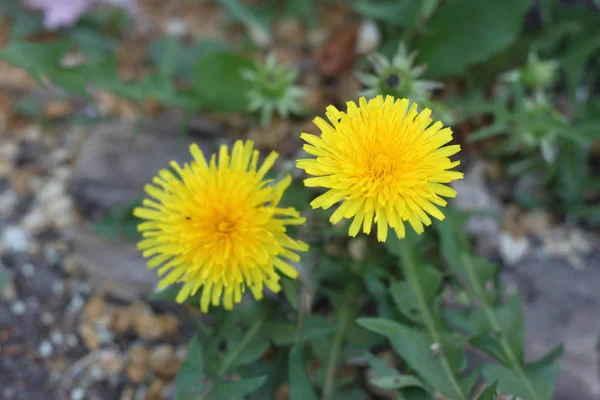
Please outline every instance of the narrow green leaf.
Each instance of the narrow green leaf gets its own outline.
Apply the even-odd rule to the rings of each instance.
[[[295,344],[297,324],[280,320],[270,320],[265,325],[265,332],[277,346],[287,346]],[[308,341],[332,334],[336,331],[336,326],[332,324],[324,318],[317,316],[306,316],[299,336],[297,341]]]
[[[216,0],[221,4],[237,19],[243,23],[248,26],[257,26],[264,30],[268,34],[270,31],[270,27],[262,16],[265,14],[264,11],[262,13],[256,12],[247,6],[239,0]]]
[[[292,347],[289,354],[288,367],[290,390],[290,400],[319,400],[306,373],[303,354],[303,343],[298,343]]]
[[[423,389],[427,389],[420,379],[410,375],[399,375],[397,376],[389,376],[377,378],[370,379],[371,383],[383,389],[397,389],[409,387],[418,387]]]
[[[233,382],[221,382],[216,384],[213,390],[207,398],[211,400],[241,400],[248,395],[259,389],[267,380],[267,376],[259,376],[261,377],[248,378]]]
[[[206,390],[206,388],[203,381],[205,377],[204,370],[204,355],[202,346],[195,335],[190,341],[186,360],[181,366],[176,377],[175,383],[177,392],[177,399],[182,400],[195,399]]]
[[[406,25],[410,22],[410,17],[418,13],[421,7],[421,0],[412,0],[396,1],[378,2],[374,3],[366,0],[362,0],[353,3],[353,8],[355,12],[369,18],[387,23],[393,26],[397,26],[402,27]]]
[[[4,269],[1,265],[0,268],[0,290],[1,292],[4,286],[8,281],[9,277],[8,272],[4,270]]]
[[[292,307],[296,310],[298,310],[299,302],[299,288],[298,281],[286,278],[283,278],[281,281],[282,291],[285,297]]]

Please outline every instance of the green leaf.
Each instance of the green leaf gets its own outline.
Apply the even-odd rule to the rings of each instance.
[[[319,400],[306,373],[303,354],[303,343],[298,343],[291,348],[289,355],[288,366],[290,390],[290,400]]]
[[[410,23],[413,16],[418,15],[421,8],[421,0],[407,0],[399,1],[373,2],[365,0],[361,0],[353,4],[354,11],[364,16],[375,20],[384,22],[393,26],[397,26],[402,27]]]
[[[496,400],[497,398],[497,387],[498,381],[496,380],[485,388],[479,396],[477,400]]]
[[[217,383],[208,398],[211,400],[241,400],[248,395],[259,389],[267,380],[267,376],[259,376],[261,377],[248,378],[233,382],[227,382]]]
[[[508,366],[511,366],[511,361],[505,353],[501,345],[497,340],[490,336],[486,332],[475,336],[469,339],[469,343],[475,347],[479,349],[484,351],[492,356],[497,360]]]
[[[231,368],[235,368],[253,363],[260,359],[270,346],[268,339],[264,335],[260,334],[251,341],[238,356],[237,360],[232,364]]]
[[[366,274],[362,277],[367,290],[377,304],[377,316],[394,319],[397,314],[390,297],[388,289],[381,281],[371,274]]]
[[[390,293],[399,311],[403,313],[408,318],[414,321],[422,322],[419,309],[419,296],[406,281],[395,281],[390,286]],[[442,282],[442,275],[438,270],[428,265],[424,265],[417,268],[417,275],[421,291],[424,299],[427,305],[431,305],[438,292]]]
[[[180,77],[191,77],[193,73],[194,67],[200,59],[212,53],[225,52],[227,49],[227,44],[221,41],[214,39],[207,39],[201,40],[192,44],[188,44],[180,43],[176,38],[159,38],[151,42],[148,50],[148,54],[153,63],[158,66],[164,65],[164,58],[167,51],[173,40],[177,40],[179,48],[178,56],[174,60],[176,62],[171,72]]]
[[[577,44],[568,52],[564,56],[561,63],[564,67],[569,88],[573,93],[580,84],[583,77],[587,61],[600,47],[600,32],[588,33],[587,31],[585,34],[580,36],[580,39]]]
[[[389,339],[393,348],[408,364],[412,368],[418,372],[425,382],[434,387],[452,399],[464,398],[456,392],[456,388],[451,381],[442,364],[439,354],[434,354],[431,349],[432,342],[422,330],[416,328],[412,328],[383,318],[359,318],[357,323],[367,329],[385,336]]]
[[[204,356],[202,346],[195,335],[190,342],[187,357],[185,361],[181,366],[176,377],[175,383],[177,392],[177,400],[183,400],[194,399],[206,390],[206,388],[203,383],[203,379],[205,378],[204,369]]]
[[[410,375],[399,375],[397,376],[389,376],[377,378],[370,379],[371,383],[383,389],[398,389],[408,387],[418,387],[423,389],[427,389],[420,379]]]
[[[253,67],[252,61],[248,58],[230,53],[213,53],[204,57],[196,64],[195,71],[195,92],[201,105],[216,111],[229,112],[238,112],[247,110],[248,100],[248,94],[250,87],[250,83],[241,77],[240,71],[244,69]]]
[[[512,44],[517,38],[520,33],[524,16],[529,2],[521,0],[507,0],[503,1],[489,0],[450,0],[442,3],[427,25],[427,33],[418,40],[416,48],[420,51],[422,61],[428,64],[428,74],[433,77],[442,77],[460,74],[473,64],[485,61],[489,57]]]
[[[221,4],[237,19],[248,26],[256,26],[261,28],[266,33],[270,33],[270,28],[264,16],[266,14],[264,8],[260,12],[256,12],[239,0],[216,0]]]
[[[72,46],[71,41],[54,41],[41,44],[37,43],[12,42],[0,51],[0,58],[8,63],[24,69],[32,75],[35,79],[40,80],[44,73],[56,71],[60,68],[60,62],[61,58]]]
[[[269,320],[265,325],[265,331],[277,346],[288,346],[296,343],[295,339],[297,328],[297,324],[281,320]],[[336,326],[331,324],[327,319],[317,316],[306,316],[303,323],[302,329],[298,337],[298,341],[308,341],[332,334],[336,331]]]
[[[227,353],[223,360],[219,369],[218,375],[221,376],[239,362],[241,356],[260,333],[270,310],[266,307],[245,334],[241,341],[234,348],[234,349]]]
[[[4,286],[8,281],[9,277],[8,272],[4,270],[4,269],[1,265],[0,268],[0,290],[1,292]]]
[[[536,394],[535,399],[542,400],[551,400],[553,395],[554,387],[554,381],[561,370],[558,366],[550,364],[537,365],[533,366],[524,366],[523,371],[528,380],[523,380],[518,372],[503,365],[497,364],[488,364],[483,367],[484,376],[491,381],[498,380],[498,388],[504,393],[516,396],[525,399],[532,399],[532,389]]]
[[[292,307],[296,310],[298,310],[299,302],[299,288],[298,281],[286,278],[282,278],[281,281],[282,291],[285,297]]]

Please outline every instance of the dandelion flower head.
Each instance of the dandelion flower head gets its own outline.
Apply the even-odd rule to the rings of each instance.
[[[344,218],[352,219],[349,231],[350,236],[356,236],[362,227],[363,233],[370,234],[373,223],[377,223],[377,239],[382,242],[386,241],[389,228],[393,228],[399,238],[405,237],[405,221],[419,234],[432,222],[429,215],[441,220],[445,217],[437,206],[443,207],[448,203],[441,197],[455,197],[456,192],[445,184],[463,177],[462,173],[449,170],[458,165],[460,161],[452,161],[448,158],[461,150],[459,145],[444,146],[452,140],[452,131],[440,122],[431,123],[431,110],[418,111],[418,106],[407,99],[396,99],[391,96],[379,96],[368,101],[360,97],[358,106],[354,101],[347,102],[347,111],[343,112],[330,105],[325,112],[329,122],[317,117],[314,121],[321,131],[321,136],[304,133],[300,137],[305,141],[304,150],[315,158],[298,160],[297,166],[311,176],[304,181],[307,187],[321,187],[329,190],[311,202],[311,207],[327,209],[340,203],[329,219],[334,225]]]
[[[262,299],[264,286],[275,292],[280,291],[280,274],[295,278],[298,272],[285,260],[300,261],[297,252],[308,250],[307,244],[288,237],[287,226],[301,224],[305,221],[294,208],[279,208],[280,199],[292,180],[289,176],[277,183],[265,179],[265,175],[274,164],[277,154],[271,153],[259,168],[259,152],[253,148],[253,141],[237,141],[229,152],[228,146],[221,146],[218,156],[213,155],[208,163],[197,144],[190,147],[193,160],[182,167],[171,161],[172,170],[162,169],[145,190],[149,197],[143,200],[142,206],[135,209],[134,215],[145,220],[138,227],[144,238],[138,245],[150,268],[160,267],[157,273],[162,276],[159,289],[178,282],[182,284],[176,300],[181,303],[201,289],[200,306],[205,313],[211,304],[217,306],[222,303],[226,309],[232,309],[234,303],[239,303],[247,287],[257,300]]]

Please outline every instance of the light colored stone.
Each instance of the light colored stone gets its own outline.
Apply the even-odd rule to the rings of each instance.
[[[141,313],[134,316],[134,325],[135,331],[139,338],[146,340],[152,341],[161,338],[163,334],[163,330],[159,318],[150,312],[146,311]]]
[[[7,226],[3,230],[1,239],[3,244],[10,250],[16,252],[25,252],[29,249],[31,244],[31,240],[28,234],[21,228],[17,226]]]
[[[79,332],[87,348],[91,350],[94,350],[100,347],[101,342],[100,338],[98,334],[91,324],[83,324],[80,328]]]
[[[114,376],[118,374],[123,370],[124,364],[123,360],[119,354],[113,349],[103,351],[99,357],[99,363],[109,376],[110,375]]]
[[[106,306],[104,298],[100,296],[95,296],[90,299],[86,305],[84,311],[84,316],[87,321],[95,321],[99,319],[105,315],[106,311]]]
[[[515,237],[507,232],[502,232],[500,236],[499,246],[498,251],[504,263],[509,266],[513,266],[523,259],[531,247],[530,243],[527,237]]]
[[[357,36],[357,39],[355,45],[355,50],[357,54],[365,55],[376,51],[380,44],[381,39],[381,35],[379,29],[377,25],[374,21],[370,20],[363,20],[360,25]]]
[[[162,344],[156,347],[150,352],[149,364],[152,370],[159,376],[165,379],[172,379],[176,374],[179,369],[181,363],[178,358],[174,347],[169,344]]]
[[[95,234],[89,228],[85,227],[76,230],[74,236],[75,252],[73,262],[81,267],[88,274],[90,283],[97,288],[101,288],[107,293],[124,300],[130,301],[150,295],[158,281],[156,272],[147,268],[146,262],[135,245],[118,241],[113,241]]]

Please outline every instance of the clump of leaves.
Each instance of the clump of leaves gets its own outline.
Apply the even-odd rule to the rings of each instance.
[[[248,68],[241,71],[242,77],[250,83],[251,87],[247,95],[249,103],[248,110],[252,112],[259,112],[261,126],[266,127],[269,123],[275,110],[281,117],[286,118],[291,114],[298,114],[301,110],[300,102],[306,92],[303,88],[294,85],[298,75],[298,69],[288,68],[282,65],[277,64],[275,52],[271,52],[266,57],[264,64],[256,63],[252,69]]]
[[[408,98],[418,103],[422,102],[429,99],[430,92],[435,89],[443,87],[442,83],[419,79],[426,69],[426,65],[414,65],[417,52],[408,53],[403,42],[399,42],[397,51],[390,60],[379,53],[372,54],[368,57],[374,69],[374,74],[360,72],[356,72],[359,81],[367,87],[359,93],[359,96],[364,96],[370,98],[380,95],[391,95],[400,98]]]
[[[520,81],[526,89],[541,90],[550,88],[557,83],[559,64],[557,60],[541,60],[536,52],[530,52],[528,55],[527,64],[520,69],[515,69],[502,74],[501,79],[507,82],[513,82]]]

